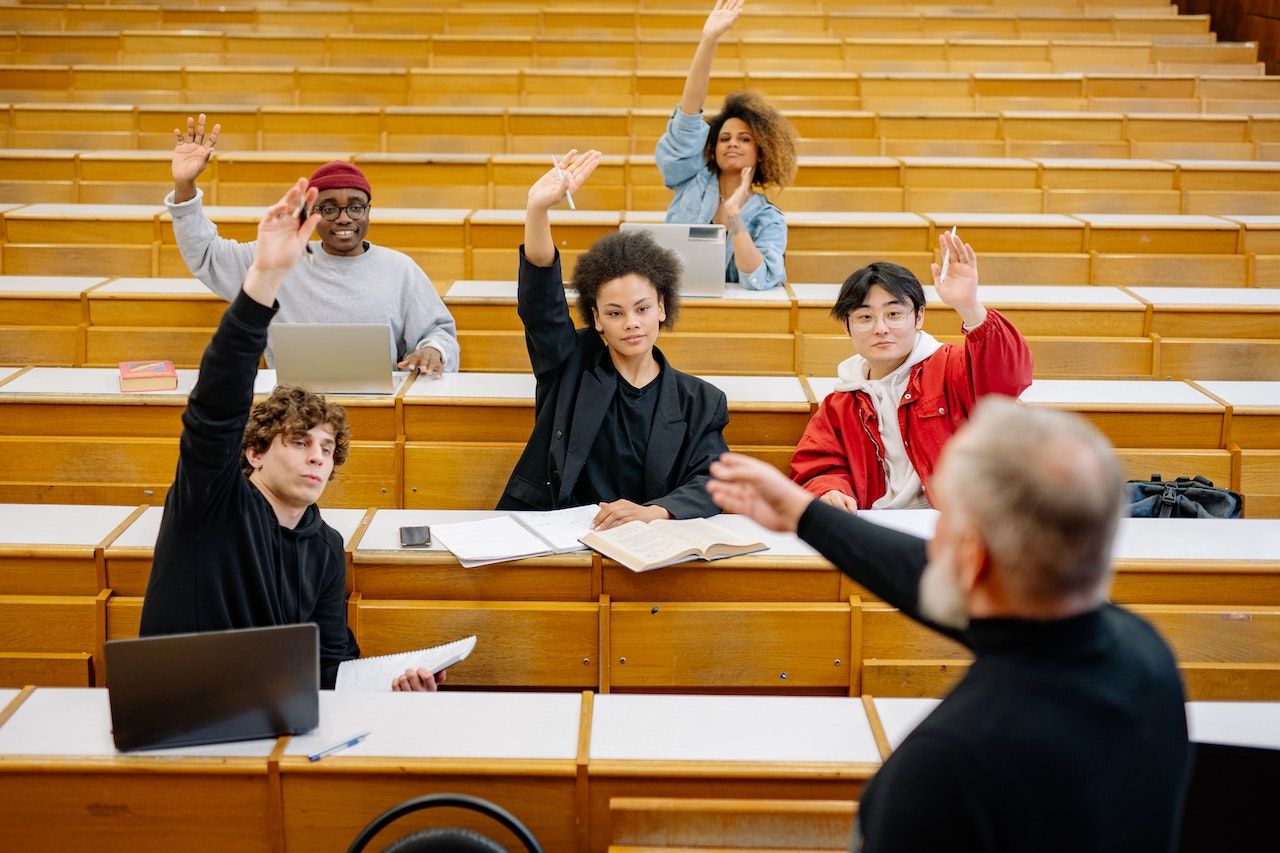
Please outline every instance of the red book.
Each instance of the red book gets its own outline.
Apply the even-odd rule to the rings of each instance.
[[[119,362],[119,382],[121,391],[128,392],[162,390],[176,390],[178,378],[173,363],[169,360],[151,360],[149,361],[131,361]]]

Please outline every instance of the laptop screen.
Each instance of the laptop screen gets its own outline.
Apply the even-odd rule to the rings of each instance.
[[[303,624],[114,640],[104,643],[104,656],[114,741],[120,750],[163,748],[265,738],[308,731],[318,725],[319,679],[319,632],[316,624]]]
[[[726,280],[726,232],[723,225],[715,224],[696,225],[667,223],[647,223],[625,222],[620,225],[620,231],[648,231],[660,246],[676,253],[682,261],[681,296],[702,297],[723,297]]]

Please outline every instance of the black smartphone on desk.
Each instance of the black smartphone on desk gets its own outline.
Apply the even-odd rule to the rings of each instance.
[[[431,536],[430,527],[426,525],[420,526],[401,526],[399,529],[401,547],[425,547],[431,545]]]

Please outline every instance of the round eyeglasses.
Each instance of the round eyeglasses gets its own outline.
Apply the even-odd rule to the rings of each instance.
[[[903,309],[891,309],[882,313],[876,313],[865,310],[858,310],[848,316],[847,321],[850,328],[865,332],[873,330],[882,319],[886,327],[894,329],[901,329],[913,324],[916,315],[915,311]]]
[[[327,221],[335,221],[344,210],[351,220],[361,220],[365,215],[369,206],[362,203],[355,203],[345,206],[339,206],[327,203],[314,209]]]

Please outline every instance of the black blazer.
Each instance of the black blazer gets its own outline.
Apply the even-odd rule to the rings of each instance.
[[[575,329],[565,297],[559,255],[549,268],[528,263],[521,246],[517,308],[525,327],[526,342],[536,382],[534,429],[499,501],[498,510],[545,510],[572,506],[572,494],[616,390],[617,375],[611,368],[607,347],[593,328]],[[625,496],[638,503],[661,506],[675,518],[706,517],[720,512],[705,490],[710,464],[728,449],[721,432],[728,422],[726,396],[713,385],[672,368],[656,347],[653,353],[661,365],[660,390],[645,468],[644,494]]]

